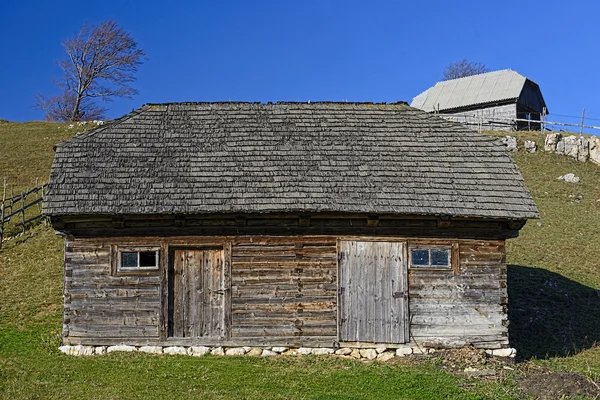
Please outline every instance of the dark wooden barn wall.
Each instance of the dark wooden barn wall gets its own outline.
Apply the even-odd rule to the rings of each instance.
[[[336,240],[403,240],[398,238],[278,237],[213,237],[69,239],[65,244],[65,308],[63,333],[67,344],[176,344],[165,337],[166,323],[161,318],[161,295],[166,295],[163,272],[128,276],[115,276],[111,273],[110,244],[161,246],[164,253],[168,247],[222,245],[231,263],[226,262],[231,271],[231,299],[226,304],[226,325],[231,337],[214,343],[207,340],[203,344],[242,345],[333,345],[337,340],[337,255]],[[460,267],[447,271],[409,270],[410,339],[428,346],[459,346],[467,344],[490,348],[508,345],[506,314],[507,297],[504,241],[483,241],[461,240],[454,242],[454,255]],[[448,244],[448,240],[426,242]],[[413,243],[420,243],[411,239],[403,239]],[[186,344],[200,344],[193,340]]]

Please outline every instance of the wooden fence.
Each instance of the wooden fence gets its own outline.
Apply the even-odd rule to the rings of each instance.
[[[28,225],[39,219],[43,218],[42,211],[42,202],[44,194],[49,184],[38,184],[37,178],[35,187],[19,194],[15,196],[11,189],[10,197],[8,197],[7,184],[6,179],[4,179],[2,201],[0,204],[0,250],[2,247],[2,242],[6,233],[6,229],[10,222],[10,227],[20,228],[22,234],[24,233]]]

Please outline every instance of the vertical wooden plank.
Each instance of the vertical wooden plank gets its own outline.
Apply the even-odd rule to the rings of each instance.
[[[363,280],[365,283],[364,291],[367,296],[363,296],[365,304],[364,306],[366,310],[363,326],[364,326],[363,332],[361,332],[360,340],[366,342],[375,342],[375,298],[376,294],[375,287],[375,273],[377,265],[376,262],[376,248],[373,244],[373,242],[360,242],[358,245],[362,247],[361,262],[360,268],[362,272]]]
[[[410,340],[409,331],[410,327],[409,304],[410,299],[408,277],[408,244],[405,242],[399,244],[398,255],[398,270],[400,271],[401,285],[406,295],[404,296],[401,309],[400,321],[402,322],[402,337],[399,338],[399,343],[408,343]]]
[[[205,274],[208,280],[207,287],[209,287],[206,308],[209,315],[205,319],[205,323],[207,327],[206,334],[211,337],[220,338],[224,336],[223,332],[224,318],[224,296],[225,296],[223,280],[223,250],[211,250],[204,252],[207,254],[206,261],[207,259]]]
[[[388,343],[391,342],[391,332],[393,328],[390,311],[392,298],[391,297],[391,290],[390,271],[394,265],[391,262],[393,257],[392,250],[393,248],[391,243],[387,242],[378,243],[379,254],[377,266],[378,274],[377,285],[377,289],[379,293],[379,308],[378,317],[380,320],[379,326],[380,330],[379,335],[376,339],[376,342]]]
[[[161,258],[159,262],[160,270],[160,278],[159,291],[161,298],[161,308],[159,312],[159,336],[162,341],[166,340],[168,336],[169,304],[171,300],[168,285],[168,276],[170,268],[170,257],[167,244],[163,241],[161,244],[160,256]],[[111,250],[111,254],[117,254],[115,250]]]
[[[354,277],[355,286],[352,294],[355,306],[351,311],[354,315],[354,322],[356,325],[356,330],[354,334],[354,340],[359,341],[363,338],[366,333],[366,315],[367,311],[366,307],[367,285],[365,281],[366,274],[363,274],[364,270],[364,246],[358,242],[352,242],[352,248],[351,267],[350,272]]]
[[[182,287],[182,277],[184,266],[185,250],[177,250],[175,253],[173,267],[173,312],[172,310],[173,322],[172,333],[174,337],[183,337],[184,329],[183,322],[183,307],[182,300],[183,302]]]
[[[187,269],[186,292],[188,295],[187,302],[187,316],[186,337],[197,337],[199,336],[201,320],[201,308],[199,305],[199,301],[201,293],[202,283],[202,251],[196,250],[189,250],[188,253],[186,271]]]
[[[406,280],[403,276],[406,270],[406,266],[404,262],[404,243],[394,243],[390,252],[390,256],[389,260],[391,273],[390,284],[391,295],[390,302],[390,312],[391,316],[390,321],[391,332],[390,339],[391,343],[406,343],[404,321],[404,315],[406,314],[407,304],[404,295],[407,289]]]
[[[224,292],[223,307],[223,335],[225,339],[230,339],[231,335],[232,316],[231,295],[231,248],[232,246],[229,240],[224,247],[222,264],[223,263],[223,281],[224,286],[223,288]]]

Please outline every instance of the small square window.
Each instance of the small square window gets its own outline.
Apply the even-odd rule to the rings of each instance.
[[[430,250],[431,256],[431,265],[436,266],[442,266],[446,267],[449,266],[449,257],[450,253],[449,249],[432,249]]]
[[[118,248],[117,255],[117,272],[128,272],[151,271],[159,269],[159,248]]]
[[[451,251],[449,247],[415,247],[410,250],[410,265],[412,268],[437,269],[451,269]]]
[[[421,265],[428,266],[430,263],[429,250],[416,249],[412,249],[412,264],[415,265]]]

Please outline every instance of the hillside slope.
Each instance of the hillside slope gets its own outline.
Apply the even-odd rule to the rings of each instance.
[[[514,156],[540,211],[541,219],[528,222],[518,238],[510,240],[507,246],[510,334],[511,345],[517,348],[520,359],[527,361],[527,368],[550,367],[556,370],[573,370],[597,381],[600,377],[600,265],[598,254],[600,247],[600,167],[542,151],[532,154],[519,151]],[[193,377],[199,367],[193,362],[133,356],[115,356],[102,361],[69,360],[55,353],[61,339],[63,239],[54,235],[50,227],[41,225],[6,243],[0,254],[0,389],[0,396],[31,397],[49,392],[58,397],[70,393],[67,388],[76,387],[82,397],[93,397],[99,393],[112,397],[120,397],[111,388],[119,387],[124,391],[126,382],[117,376],[103,375],[104,367],[126,367],[127,381],[137,380],[140,371],[152,371],[140,378],[140,385],[156,389],[152,393],[169,393],[171,370],[178,369],[180,377],[194,387]],[[45,181],[52,161],[53,145],[75,134],[78,129],[65,129],[66,125],[37,122],[22,124],[0,124],[0,177],[5,176],[18,188],[31,187],[36,176]],[[420,379],[425,397],[519,397],[510,390],[510,380],[469,387],[479,395],[453,390],[464,381],[457,381],[438,370],[425,369],[376,369],[331,362],[331,373],[310,387],[323,395],[339,377],[357,390],[352,382],[364,383],[366,390],[355,398],[398,398],[396,390],[379,397],[375,387],[364,382],[372,380],[384,385],[411,385],[410,381],[401,381],[396,374],[414,373],[413,379]],[[205,377],[209,367],[224,370],[222,377],[217,371],[211,377],[226,387],[229,367],[237,368],[238,373],[257,373],[259,367],[277,374],[293,373],[294,390],[286,391],[255,385],[248,389],[236,386],[225,396],[204,390],[212,398],[244,396],[254,398],[300,397],[307,373],[314,373],[315,383],[319,368],[303,361],[281,361],[271,365],[253,361],[214,361],[212,366],[208,360],[201,368]],[[582,179],[577,185],[556,179],[571,171]],[[543,137],[538,133],[526,133],[527,137],[543,145]],[[52,378],[54,366],[58,364],[64,368],[59,378]],[[91,382],[104,382],[102,387],[91,387]],[[80,376],[73,371],[80,369],[84,375]],[[190,394],[178,389],[181,396]],[[261,377],[267,382],[265,371]]]

